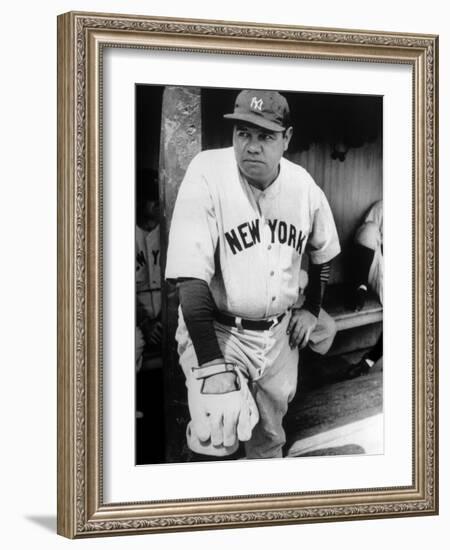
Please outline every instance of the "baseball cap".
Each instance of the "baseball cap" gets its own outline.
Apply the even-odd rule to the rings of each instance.
[[[235,101],[234,109],[233,113],[223,115],[227,119],[244,121],[272,131],[284,131],[289,125],[289,121],[290,113],[288,103],[284,96],[275,91],[243,90],[238,95]]]

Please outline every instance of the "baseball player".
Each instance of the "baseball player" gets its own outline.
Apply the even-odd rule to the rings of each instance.
[[[340,251],[334,220],[325,195],[303,168],[283,158],[293,132],[289,119],[289,107],[283,95],[273,91],[244,90],[237,96],[233,113],[223,115],[233,122],[233,147],[200,152],[190,163],[177,196],[170,232],[165,277],[177,281],[180,304],[178,328],[176,334],[180,363],[185,373],[191,419],[186,433],[189,448],[201,454],[226,455],[235,452],[239,440],[245,441],[246,458],[281,457],[286,437],[281,423],[297,387],[298,349],[310,345],[316,352],[325,353],[331,345],[335,332],[334,323],[320,307],[330,271],[330,262]],[[302,254],[309,254],[309,282],[304,296],[300,294]]]
[[[156,175],[146,175],[140,174],[137,189],[137,208],[135,236],[136,242],[136,260],[135,264],[136,270],[136,366],[139,371],[142,364],[143,354],[146,347],[150,351],[161,353],[162,326],[160,321],[161,303],[160,237],[159,220],[159,208],[157,180]]]
[[[369,288],[376,292],[381,303],[383,303],[383,201],[378,201],[372,205],[365,217],[363,224],[356,230],[354,248],[354,270],[356,282],[356,287],[353,298],[353,308],[358,311],[364,307]],[[381,333],[376,343],[361,359],[358,363],[351,366],[347,372],[347,378],[353,378],[370,373],[371,369],[383,355],[383,337]]]
[[[382,304],[383,301],[383,201],[378,201],[372,205],[365,217],[364,222],[358,229],[355,236],[354,254],[355,258],[354,266],[357,283],[355,309],[362,309],[368,292],[368,287],[372,288],[377,294]]]

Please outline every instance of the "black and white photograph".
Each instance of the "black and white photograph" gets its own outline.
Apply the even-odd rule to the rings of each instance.
[[[69,11],[58,17],[58,228],[57,533],[70,538],[268,526],[341,522],[438,514],[438,164],[438,34],[366,29],[257,22],[256,12],[247,22]]]
[[[374,95],[319,93],[288,90],[215,88],[138,83],[135,87],[135,458],[136,465],[234,460],[379,455],[384,453],[383,380],[383,96]]]

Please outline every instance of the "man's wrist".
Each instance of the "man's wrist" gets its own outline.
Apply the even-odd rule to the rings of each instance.
[[[320,306],[319,308],[319,312],[318,310],[316,315],[313,310],[311,310],[309,306],[306,305],[308,304],[304,304],[301,306],[294,306],[290,309],[292,309],[292,313],[294,314],[301,311],[307,311],[313,315],[317,318],[318,318],[320,310]]]
[[[225,361],[223,357],[219,357],[205,362],[199,365],[200,368],[202,368],[218,364],[222,364],[226,362]]]
[[[320,304],[315,304],[309,303],[306,301],[303,306],[302,309],[303,309],[309,312],[317,318],[319,317],[321,306]]]
[[[227,362],[223,359],[221,360],[213,360],[209,362],[200,364],[201,366],[192,368],[192,372],[195,378],[200,379],[205,379],[217,374],[226,373],[234,373],[236,368],[235,364]]]

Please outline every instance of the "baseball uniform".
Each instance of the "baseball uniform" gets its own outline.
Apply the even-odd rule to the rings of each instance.
[[[361,243],[375,252],[369,270],[367,279],[370,287],[376,292],[381,303],[383,303],[383,211],[383,201],[379,201],[374,203],[367,213],[363,224],[358,229],[355,239],[357,243]]]
[[[327,263],[341,251],[331,209],[323,192],[304,169],[284,158],[280,160],[278,177],[264,190],[257,189],[249,184],[238,169],[233,147],[201,152],[191,162],[180,187],[174,210],[170,232],[165,276],[169,279],[196,278],[206,282],[219,312],[235,317],[237,326],[229,326],[216,320],[214,326],[218,342],[225,360],[238,366],[249,381],[249,386],[258,408],[260,419],[246,445],[247,458],[279,457],[286,438],[281,424],[289,402],[295,394],[297,382],[298,348],[291,349],[287,332],[291,308],[298,304],[302,255],[307,252],[313,264]],[[178,328],[176,334],[180,363],[188,380],[198,362],[180,307]],[[273,325],[266,330],[250,330],[242,327],[241,320],[273,320]],[[323,340],[329,348],[334,335],[328,334],[322,309],[314,333],[324,331]]]
[[[383,201],[378,201],[371,207],[366,215],[364,222],[358,229],[355,236],[356,247],[355,271],[362,282],[358,287],[355,296],[357,306],[362,307],[367,293],[367,283],[377,294],[381,303],[383,303]],[[383,344],[383,333],[381,333],[375,345],[356,363],[347,370],[347,378],[351,379],[369,373],[376,364],[382,366]]]
[[[139,370],[142,364],[142,359],[145,346],[144,334],[139,326],[146,320],[155,320],[160,315],[161,307],[161,279],[160,256],[160,231],[158,225],[149,232],[144,230],[137,226],[135,231],[136,245],[136,260],[135,264],[136,274],[136,322],[137,322],[135,339],[136,357],[136,368]]]
[[[136,226],[136,290],[138,299],[144,309],[147,316],[154,320],[158,316],[161,310],[161,279],[160,256],[160,231],[159,225],[149,232],[143,230],[138,226]]]

